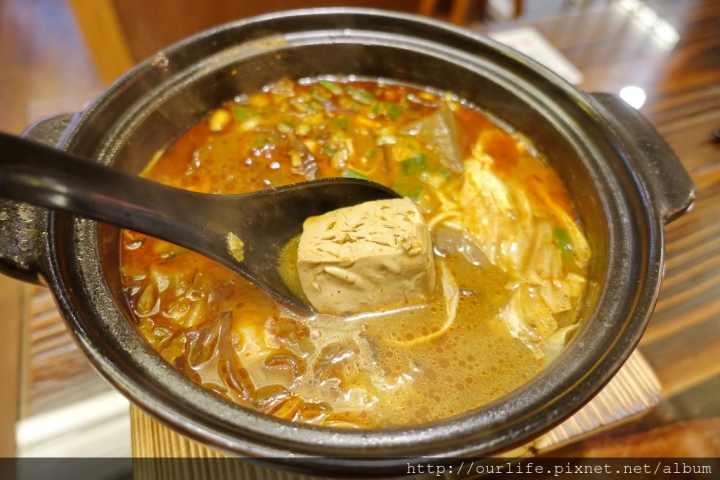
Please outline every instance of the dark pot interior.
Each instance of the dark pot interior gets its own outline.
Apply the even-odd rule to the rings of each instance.
[[[150,350],[131,325],[129,309],[120,296],[117,229],[57,213],[46,217],[42,269],[78,342],[102,374],[146,412],[188,436],[233,453],[276,460],[291,453],[324,458],[319,464],[311,460],[296,463],[319,472],[344,471],[351,467],[364,476],[402,473],[409,457],[489,456],[525,443],[560,423],[587,402],[616,372],[638,342],[654,305],[662,264],[662,210],[653,197],[656,187],[633,167],[634,161],[616,138],[595,97],[581,93],[544,68],[490,41],[439,23],[410,16],[359,10],[329,9],[278,14],[228,25],[184,41],[131,71],[70,124],[60,147],[131,172],[139,172],[154,154],[219,105],[242,92],[251,92],[286,76],[294,79],[330,74],[372,77],[452,91],[528,137],[562,178],[575,199],[594,255],[589,274],[589,293],[582,312],[582,327],[564,353],[536,378],[517,391],[480,409],[438,422],[417,427],[353,431],[297,425],[252,412],[222,400],[183,377]]]

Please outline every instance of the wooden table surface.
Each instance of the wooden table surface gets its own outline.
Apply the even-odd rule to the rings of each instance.
[[[531,24],[583,72],[585,81],[577,87],[586,91],[619,92],[623,86],[637,85],[647,93],[647,101],[640,109],[673,148],[689,172],[699,191],[693,210],[666,227],[667,268],[655,312],[639,348],[662,382],[662,399],[658,407],[640,419],[594,435],[556,451],[552,455],[613,457],[618,456],[665,456],[720,457],[720,143],[712,135],[720,126],[720,0],[648,0],[646,5],[653,10],[634,13],[620,5],[642,3],[637,1],[599,2],[603,5],[531,22],[521,20],[472,28],[484,32]],[[70,343],[46,290],[32,289],[30,349],[30,381],[26,388],[26,415],[42,411],[61,397],[71,399],[107,388],[95,375]],[[678,32],[677,43],[669,42],[657,34],[663,20]],[[68,390],[69,383],[81,389]]]
[[[553,455],[611,457],[619,456],[720,457],[720,142],[712,133],[720,128],[720,0],[647,1],[655,16],[643,9],[634,13],[621,5],[642,2],[613,2],[606,6],[529,23],[563,53],[584,74],[584,82],[577,86],[582,90],[618,93],[623,86],[639,86],[647,93],[647,101],[640,109],[674,150],[690,174],[697,188],[697,197],[692,210],[666,227],[666,270],[655,311],[638,348],[652,366],[662,385],[662,399],[658,407],[642,418],[567,446]],[[679,36],[675,44],[662,39],[655,27],[664,21],[673,27]],[[485,32],[529,24],[520,20],[477,30]]]

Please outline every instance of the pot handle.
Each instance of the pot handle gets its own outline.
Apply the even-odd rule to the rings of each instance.
[[[670,147],[649,122],[633,107],[616,95],[605,93],[586,93],[589,99],[605,119],[617,149],[634,170],[639,171],[646,182],[652,197],[661,210],[665,224],[669,223],[681,216],[693,203],[696,191],[695,187],[688,173]]]
[[[28,283],[41,284],[40,270],[39,222],[42,209],[27,203],[0,198],[0,274],[1,273]],[[73,117],[73,114],[64,114],[41,120],[28,127],[20,136],[51,146],[56,146],[62,134],[65,130]],[[0,197],[2,196],[2,187],[0,183]]]

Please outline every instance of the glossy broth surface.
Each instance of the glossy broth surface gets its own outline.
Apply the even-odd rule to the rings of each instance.
[[[522,386],[559,352],[573,333],[584,289],[587,255],[571,202],[560,180],[523,138],[507,131],[482,112],[452,95],[392,84],[326,79],[297,83],[285,80],[251,95],[240,95],[194,126],[151,160],[143,176],[165,184],[205,193],[242,193],[313,178],[345,176],[373,179],[414,200],[427,220],[434,243],[438,284],[435,296],[425,304],[339,317],[327,315],[304,318],[289,311],[241,277],[199,255],[163,241],[123,230],[120,249],[124,291],[141,334],[163,358],[201,385],[234,402],[282,418],[321,425],[370,428],[417,424],[473,410]],[[296,288],[292,245],[279,268],[292,288]],[[495,211],[498,221],[485,221]]]

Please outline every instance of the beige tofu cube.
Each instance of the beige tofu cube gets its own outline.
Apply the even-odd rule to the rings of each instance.
[[[298,269],[301,285],[309,301],[320,313],[350,313],[366,311],[385,306],[398,306],[431,296],[435,288],[435,271],[430,234],[422,215],[410,199],[399,199],[375,201],[340,209],[306,220],[298,249]]]

